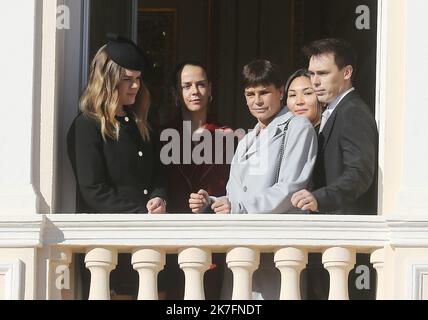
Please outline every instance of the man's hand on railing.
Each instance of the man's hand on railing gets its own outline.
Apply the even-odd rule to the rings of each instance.
[[[222,198],[217,198],[217,200],[213,203],[211,207],[213,211],[217,214],[230,214],[231,210],[231,204],[228,198],[229,197],[220,197]]]
[[[162,214],[166,212],[166,202],[162,198],[156,197],[158,198],[154,198],[149,201],[148,200],[147,207],[146,205],[149,214]]]
[[[316,199],[311,192],[308,191],[304,189],[297,192],[292,195],[291,201],[293,206],[300,209],[304,211],[309,210],[315,213],[318,209],[318,203]]]

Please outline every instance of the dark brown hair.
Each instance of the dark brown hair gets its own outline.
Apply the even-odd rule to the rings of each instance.
[[[242,84],[244,88],[255,87],[255,86],[264,85],[266,86],[272,84],[277,88],[283,87],[284,82],[279,67],[275,64],[267,60],[256,60],[246,65],[243,69],[242,76]]]
[[[318,55],[331,53],[334,55],[336,64],[339,69],[340,70],[349,65],[353,66],[354,72],[356,69],[356,61],[357,59],[356,54],[351,45],[346,41],[342,39],[332,38],[328,38],[315,41],[305,46],[302,50],[306,57],[310,60],[312,56],[318,56]]]
[[[299,69],[290,76],[287,81],[285,87],[285,92],[284,90],[286,97],[288,94],[288,93],[291,83],[297,78],[301,77],[305,77],[311,79],[311,75],[312,75],[309,70],[305,69]]]
[[[180,96],[181,88],[181,77],[183,70],[186,66],[192,66],[201,68],[204,72],[207,78],[208,82],[210,82],[208,74],[206,68],[200,63],[196,61],[195,61],[187,60],[189,61],[180,62],[182,63],[178,64],[174,70],[171,81],[171,88],[174,94],[178,96],[179,94]]]

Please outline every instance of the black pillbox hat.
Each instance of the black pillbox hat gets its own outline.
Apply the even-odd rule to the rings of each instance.
[[[114,34],[109,33],[106,36],[109,41],[108,42],[105,50],[110,59],[112,60],[120,66],[127,69],[138,71],[144,71],[148,66],[148,61],[146,56],[144,52],[131,40],[121,36]]]

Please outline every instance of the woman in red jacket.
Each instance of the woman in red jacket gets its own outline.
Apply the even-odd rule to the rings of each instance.
[[[212,100],[212,86],[205,69],[201,64],[194,62],[184,62],[177,66],[174,74],[172,90],[176,104],[179,109],[178,115],[172,122],[167,125],[168,130],[163,130],[161,135],[164,145],[161,151],[161,160],[165,166],[168,177],[170,198],[168,204],[168,213],[191,213],[188,200],[190,194],[201,189],[210,190],[212,194],[224,194],[229,172],[229,164],[234,152],[233,133],[230,128],[220,126],[209,119],[208,114],[209,105]],[[216,146],[216,135],[224,138],[221,145]],[[227,150],[226,138],[231,141]],[[172,153],[178,156],[168,157]],[[175,139],[168,139],[175,135]],[[228,154],[230,159],[226,158]]]
[[[169,194],[168,213],[191,213],[188,200],[190,194],[201,189],[207,190],[211,194],[224,194],[229,174],[229,165],[234,153],[234,140],[233,131],[229,128],[220,126],[209,119],[208,114],[209,105],[212,100],[212,85],[208,78],[206,70],[202,65],[196,62],[184,62],[176,67],[173,79],[173,93],[176,104],[179,109],[178,116],[160,134],[164,144],[160,154],[161,160],[165,166],[168,179]],[[167,278],[166,282],[172,284],[168,290],[168,299],[179,299],[183,298],[184,282],[183,272],[178,268],[176,255],[168,255],[166,270],[160,274],[161,279]],[[214,254],[212,267],[205,276],[206,299],[218,299],[220,294],[224,262],[224,254]],[[224,138],[221,145],[216,146],[216,135]],[[176,139],[167,139],[175,135]],[[230,141],[229,145],[224,141]],[[177,157],[171,156],[176,153]]]

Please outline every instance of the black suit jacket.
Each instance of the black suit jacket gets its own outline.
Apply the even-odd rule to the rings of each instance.
[[[68,153],[77,181],[77,212],[86,213],[147,213],[146,205],[149,200],[156,197],[166,198],[166,178],[161,167],[158,154],[155,147],[153,137],[150,142],[143,141],[132,115],[128,112],[126,117],[116,117],[121,126],[119,141],[108,139],[104,141],[101,134],[99,121],[84,114],[80,114],[72,124],[67,137]]]
[[[313,182],[313,193],[318,202],[318,209],[321,213],[344,214],[376,214],[377,206],[378,133],[374,117],[368,107],[354,90],[344,97],[331,115],[319,136],[318,158],[314,169]]]

